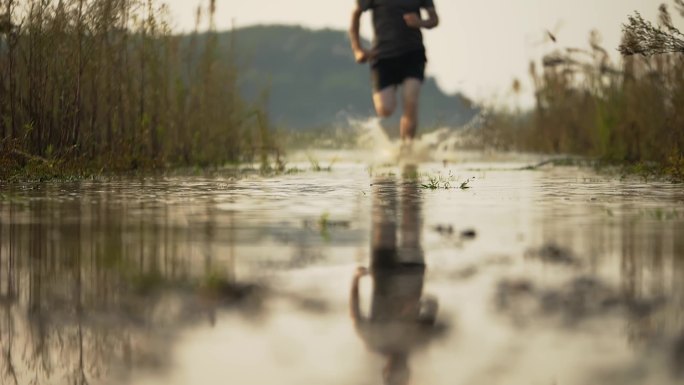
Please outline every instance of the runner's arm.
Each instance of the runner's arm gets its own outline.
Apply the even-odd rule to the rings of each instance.
[[[430,7],[426,9],[426,10],[428,14],[428,19],[423,21],[423,28],[430,29],[437,27],[439,24],[439,17],[435,7]]]
[[[360,21],[363,10],[358,6],[356,6],[352,13],[351,23],[349,31],[349,36],[351,43],[351,47],[354,54],[355,60],[359,63],[365,63],[369,59],[370,55],[369,51],[364,48],[361,43],[360,32]]]
[[[423,21],[418,13],[408,13],[404,15],[404,19],[407,25],[412,28],[421,29],[419,28],[431,29],[437,27],[439,24],[439,17],[435,8],[433,7],[427,7],[426,10],[428,14],[428,18]]]

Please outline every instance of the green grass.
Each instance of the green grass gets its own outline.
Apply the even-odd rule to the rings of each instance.
[[[459,183],[457,178],[451,172],[446,176],[442,176],[441,174],[433,175],[425,175],[426,180],[420,184],[420,187],[427,190],[438,190],[442,189],[447,190],[454,189],[456,185],[460,187],[457,187],[462,190],[470,189],[469,183],[471,182],[471,179],[468,179]]]
[[[336,158],[333,159],[328,166],[322,166],[320,162],[316,159],[313,156],[309,155],[308,158],[311,168],[310,166],[311,171],[316,172],[332,172],[333,165],[337,162]]]
[[[423,189],[436,190],[440,188],[441,181],[440,177],[428,177],[428,179],[427,183],[420,184]]]

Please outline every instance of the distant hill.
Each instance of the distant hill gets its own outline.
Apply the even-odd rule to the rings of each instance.
[[[249,98],[256,98],[265,88],[269,95],[269,109],[271,121],[279,127],[298,130],[333,127],[347,122],[349,117],[363,118],[373,116],[369,71],[368,66],[358,65],[353,61],[346,32],[335,30],[313,30],[300,27],[275,25],[249,27],[219,34],[220,52],[229,52],[230,45],[233,41],[239,58],[241,91]],[[430,78],[425,81],[421,104],[421,125],[425,127],[448,126],[457,126],[468,122],[476,113],[469,100],[461,95],[447,95],[440,90],[434,79]]]

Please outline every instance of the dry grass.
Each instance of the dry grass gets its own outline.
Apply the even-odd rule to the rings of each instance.
[[[667,7],[661,6],[660,26],[655,26],[635,14],[624,27],[624,40],[620,50],[627,55],[621,64],[613,63],[600,43],[600,37],[595,32],[590,36],[589,49],[568,49],[555,51],[546,56],[541,69],[532,63],[529,73],[535,85],[536,107],[528,117],[503,111],[494,112],[484,130],[485,142],[500,147],[544,152],[588,155],[610,161],[633,163],[653,163],[675,175],[682,175],[681,160],[684,153],[684,37],[673,25]],[[683,0],[675,0],[678,10],[684,14]]]
[[[644,19],[638,12],[634,15],[629,17],[629,22],[623,27],[623,42],[619,48],[621,53],[626,56],[633,55],[640,55],[649,56],[673,53],[684,53],[684,35],[677,29],[673,26],[671,16],[665,4],[660,6],[660,25],[656,26]]]
[[[273,146],[266,115],[260,107],[249,105],[240,98],[237,87],[238,72],[232,61],[219,61],[214,22],[215,1],[211,0],[203,13],[198,9],[197,23],[190,44],[183,44],[182,37],[172,35],[169,26],[168,9],[154,0],[0,0],[0,148],[7,159],[9,150],[22,152],[36,158],[108,170],[123,170],[174,165],[206,165],[264,158]],[[203,25],[208,25],[206,32],[199,32]],[[15,163],[25,163],[20,155]]]

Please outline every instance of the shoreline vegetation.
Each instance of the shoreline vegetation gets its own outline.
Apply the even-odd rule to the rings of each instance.
[[[216,0],[207,0],[197,9],[195,29],[188,35],[174,35],[169,26],[168,8],[158,0],[0,0],[0,181],[66,179],[95,176],[211,169],[226,166],[261,164],[261,171],[287,172],[281,151],[321,142],[352,146],[355,137],[341,138],[339,132],[326,131],[286,132],[273,130],[268,111],[269,95],[266,89],[250,103],[241,95],[240,84],[248,75],[240,68],[233,32],[227,45],[215,28]],[[684,35],[674,27],[667,5],[662,5],[657,26],[636,14],[623,26],[622,63],[613,64],[596,31],[591,34],[588,49],[558,48],[543,58],[540,66],[533,62],[528,71],[535,87],[536,105],[530,112],[486,107],[482,127],[473,137],[472,146],[487,149],[582,156],[631,174],[682,181],[684,177]],[[684,18],[684,0],[673,0],[676,11]],[[521,93],[521,84],[517,79],[512,86],[513,93]]]
[[[157,0],[0,0],[0,180],[47,179],[113,173],[162,170],[179,167],[201,167],[257,161],[265,162],[280,155],[271,132],[264,97],[256,103],[248,103],[240,95],[237,84],[239,73],[233,60],[234,52],[221,52],[219,56],[214,19],[216,5],[214,0],[197,9],[195,30],[188,36],[174,35],[169,27],[168,8]]]
[[[534,86],[536,105],[532,111],[526,112],[490,108],[483,128],[478,139],[482,147],[500,150],[513,150],[557,154],[561,153],[581,155],[597,159],[600,164],[621,166],[628,172],[666,178],[676,181],[684,181],[684,34],[674,27],[668,6],[664,3],[660,8],[659,22],[656,26],[635,13],[623,27],[623,42],[619,48],[624,57],[621,66],[612,62],[606,49],[601,46],[601,39],[597,32],[591,32],[588,49],[571,48],[557,49],[544,57],[541,70],[534,62],[530,64],[529,73]],[[684,18],[684,0],[674,0],[674,8]],[[521,84],[517,79],[511,88],[514,93],[520,93]],[[555,44],[555,36],[548,34]]]

